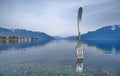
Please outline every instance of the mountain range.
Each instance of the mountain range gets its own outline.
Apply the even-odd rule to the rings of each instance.
[[[97,31],[91,31],[81,35],[81,40],[120,40],[120,25],[108,25],[110,26],[105,26],[101,28],[96,30]],[[57,36],[51,36],[45,33],[41,32],[35,32],[23,29],[11,29],[13,30],[10,29],[0,28],[0,35],[5,36],[10,36],[25,37],[31,37],[38,38],[43,40],[47,40],[60,39],[75,40],[79,39],[78,38],[78,36],[71,36],[64,38]]]
[[[54,38],[47,34],[42,32],[35,32],[27,30],[21,29],[15,29],[9,30],[11,29],[0,28],[0,35],[3,36],[10,36],[23,37],[30,37],[37,38],[43,40],[53,40]]]
[[[101,28],[96,30],[97,31],[91,31],[81,35],[81,39],[82,41],[85,40],[120,40],[120,25],[108,25],[110,26],[105,26]],[[78,38],[78,36],[70,36],[65,39],[72,40],[77,40]]]

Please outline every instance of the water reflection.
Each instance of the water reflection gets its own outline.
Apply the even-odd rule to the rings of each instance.
[[[94,46],[100,49],[103,49],[101,50],[105,52],[103,53],[110,54],[114,54],[112,53],[116,54],[120,53],[120,43],[119,45],[120,41],[120,40],[83,40],[81,41],[89,46]]]
[[[50,40],[40,40],[26,41],[12,40],[0,40],[0,51],[8,49],[13,48],[13,47],[17,49],[21,49],[34,46],[39,46],[37,45],[42,46],[43,46],[50,42]]]
[[[84,50],[82,50],[84,54],[85,55],[80,54],[83,56],[77,56],[77,59],[76,56],[76,52],[74,47],[72,47],[76,45],[76,42],[70,41],[55,41],[55,40],[42,47],[41,46],[43,45],[41,45],[37,47],[28,47],[25,52],[24,49],[21,49],[21,51],[13,51],[17,49],[8,49],[12,51],[8,51],[3,53],[5,54],[1,54],[0,57],[0,76],[84,76],[82,75],[87,76],[120,76],[120,54],[116,55],[115,53],[114,55],[110,54],[102,53],[101,50],[93,46],[91,46],[89,47],[83,44],[82,45],[82,46]],[[36,43],[38,42],[36,41],[35,41]],[[84,58],[80,58],[81,57],[82,57]],[[84,59],[84,62],[83,60]],[[37,75],[34,75],[35,74]]]
[[[82,74],[83,68],[83,59],[77,59],[76,68],[76,72],[80,74]]]

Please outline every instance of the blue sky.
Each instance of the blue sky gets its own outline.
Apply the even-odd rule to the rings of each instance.
[[[34,31],[38,31],[45,32],[51,35],[65,36],[76,35],[77,35],[77,15],[78,9],[79,7],[83,7],[83,13],[82,22],[80,27],[81,31],[81,33],[85,33],[89,31],[92,31],[104,26],[109,25],[116,24],[120,24],[120,0],[0,0],[0,27],[2,27],[12,29],[25,29]]]

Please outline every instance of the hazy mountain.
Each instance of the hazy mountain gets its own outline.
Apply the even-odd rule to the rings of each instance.
[[[64,37],[56,36],[51,36],[56,40],[61,40],[66,39]]]
[[[15,29],[9,30],[11,29],[0,28],[0,35],[5,36],[11,36],[24,37],[31,37],[38,38],[42,40],[52,40],[54,38],[50,36],[45,33],[41,32],[35,32],[27,30],[21,29]]]
[[[68,36],[70,37],[66,37],[65,39],[70,40],[78,40],[78,36]]]

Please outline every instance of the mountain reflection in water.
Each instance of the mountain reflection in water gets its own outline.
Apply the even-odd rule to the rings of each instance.
[[[34,46],[39,46],[37,45],[42,46],[43,46],[50,42],[52,40],[37,40],[29,41],[25,41],[11,40],[1,40],[0,43],[0,51],[7,49],[13,48],[13,47],[17,49],[21,49]]]
[[[82,71],[82,76],[120,76],[120,54],[116,54],[119,52],[117,52],[114,54],[107,54],[104,52],[102,51],[108,51],[104,49],[104,50],[98,48],[94,45],[89,46],[81,41],[84,52],[84,58],[81,62],[77,57],[75,48],[77,41],[58,40],[54,40],[52,41],[47,41],[39,42],[41,41],[23,42],[20,43],[18,42],[1,43],[0,46],[0,50],[3,45],[6,45],[7,48],[8,44],[10,47],[6,49],[2,49],[0,52],[1,52],[0,57],[0,76],[79,76]],[[17,46],[17,47],[15,46],[16,44]],[[75,72],[78,71],[78,73]],[[18,50],[20,51],[15,51]],[[26,47],[23,47],[24,46]]]
[[[87,44],[89,46],[94,46],[100,49],[103,49],[101,50],[105,52],[104,53],[110,54],[114,54],[112,53],[116,54],[120,53],[120,40],[105,40],[107,39],[103,40],[105,39],[100,40],[96,40],[94,39],[92,40],[82,40],[82,43]]]
[[[98,49],[102,49],[103,52],[107,54],[113,54],[113,53],[115,54],[119,54],[120,52],[120,43],[119,45],[120,41],[120,40],[82,40],[81,43],[83,44],[87,44],[89,48],[89,46],[94,46],[98,48]],[[13,48],[13,47],[17,49],[21,49],[29,47],[38,46],[43,46],[52,41],[55,41],[53,40],[41,40],[27,41],[21,41],[23,42],[15,41],[11,41],[7,40],[9,41],[5,40],[7,41],[3,40],[5,41],[0,41],[0,51],[3,51],[7,49]]]

